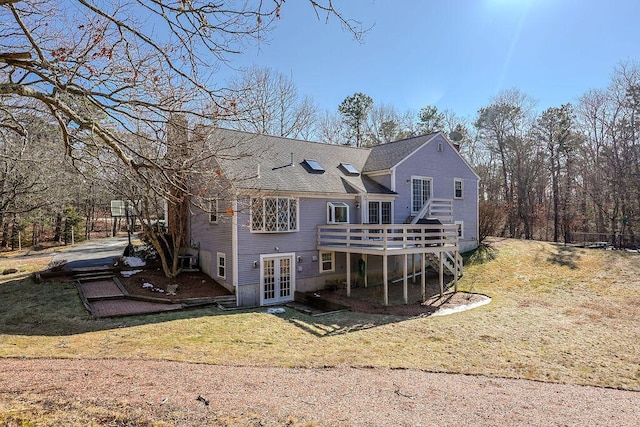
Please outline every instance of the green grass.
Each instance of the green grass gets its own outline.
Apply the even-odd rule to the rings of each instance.
[[[36,284],[27,279],[0,283],[0,357],[123,358],[158,359],[214,364],[277,366],[322,366],[341,365],[398,367],[604,386],[640,390],[640,285],[640,256],[621,252],[589,251],[544,243],[509,240],[496,242],[494,249],[475,252],[467,261],[461,289],[492,296],[492,304],[468,311],[444,317],[408,318],[357,313],[341,313],[313,318],[289,309],[283,315],[270,315],[263,309],[226,312],[213,308],[113,319],[91,320],[81,303],[74,285],[64,283]]]

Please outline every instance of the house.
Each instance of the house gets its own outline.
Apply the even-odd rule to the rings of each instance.
[[[294,291],[314,291],[332,284],[346,284],[349,293],[353,284],[384,284],[384,304],[388,304],[388,282],[401,276],[406,294],[408,276],[421,276],[424,290],[425,264],[433,265],[439,272],[441,287],[444,273],[457,280],[463,265],[459,253],[473,249],[478,246],[478,176],[442,133],[420,136],[369,148],[334,145],[221,129],[199,133],[207,144],[216,144],[220,149],[214,165],[224,186],[208,191],[208,208],[192,213],[189,226],[192,251],[196,252],[201,269],[235,294],[238,306],[252,306],[282,303],[294,299]]]

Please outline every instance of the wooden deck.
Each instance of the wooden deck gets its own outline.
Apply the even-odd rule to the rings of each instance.
[[[378,255],[390,255],[453,252],[458,250],[458,235],[457,224],[400,224],[378,225],[346,224],[344,225],[318,225],[317,230],[317,246],[319,250]]]
[[[454,282],[457,290],[457,279],[462,270],[462,260],[459,255],[458,236],[458,229],[456,224],[391,224],[385,225],[342,224],[318,225],[317,230],[317,250],[322,251],[342,252],[348,254],[381,255],[383,259],[383,271],[384,305],[388,305],[388,256],[403,255],[403,289],[405,303],[407,303],[408,275],[407,259],[409,255],[420,254],[423,297],[425,293],[425,267],[428,257],[436,257],[439,273],[439,281],[442,295],[444,288],[444,280],[443,275],[446,263],[451,262],[451,266],[447,268],[453,272]],[[346,262],[347,296],[351,294],[351,262]]]

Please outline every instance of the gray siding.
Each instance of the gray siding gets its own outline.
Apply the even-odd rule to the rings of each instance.
[[[383,175],[369,176],[369,178],[382,185],[389,189],[391,189],[392,184],[391,183],[391,175],[389,174],[385,174]]]
[[[310,291],[323,288],[327,283],[344,283],[346,271],[346,255],[338,252],[335,257],[335,272],[320,273],[320,261],[317,249],[317,225],[327,223],[327,201],[344,202],[349,205],[350,223],[355,224],[360,222],[363,207],[355,208],[358,195],[345,193],[334,198],[299,197],[298,202],[299,231],[293,232],[267,233],[250,232],[250,197],[243,197],[238,202],[237,220],[238,276],[234,282],[232,245],[233,228],[233,217],[224,211],[231,206],[230,201],[219,201],[218,224],[209,223],[207,213],[196,209],[191,219],[191,239],[195,247],[199,248],[199,259],[202,270],[228,288],[235,291],[240,305],[250,306],[259,304],[260,276],[260,255],[294,253],[295,258],[296,291]],[[442,136],[438,135],[395,167],[394,183],[390,173],[370,178],[390,189],[395,184],[396,197],[393,204],[394,223],[403,223],[411,214],[411,176],[420,176],[432,178],[432,197],[453,199],[455,221],[464,221],[464,239],[460,242],[462,252],[477,247],[477,177],[455,150]],[[374,284],[382,280],[381,257],[371,256],[367,259],[369,283]],[[224,280],[217,277],[217,252],[226,253],[226,276]],[[389,257],[390,278],[396,276],[402,267],[401,257]],[[356,283],[361,279],[358,273],[358,255],[352,254],[351,259],[352,280]],[[454,182],[456,178],[463,180],[463,198],[454,200]],[[368,200],[379,200],[385,197],[368,194]],[[238,289],[232,289],[235,281],[238,285]],[[442,151],[438,150],[441,142]]]
[[[411,214],[411,176],[422,176],[432,178],[432,197],[450,199],[454,199],[454,178],[463,179],[463,198],[454,200],[453,204],[455,221],[463,221],[464,229],[464,240],[460,242],[463,251],[473,249],[477,243],[477,209],[478,205],[477,192],[477,177],[464,161],[460,157],[455,149],[445,139],[438,135],[430,142],[419,149],[396,167],[396,190],[398,194],[394,207],[396,223],[404,222]],[[440,141],[442,145],[443,151],[438,151]]]
[[[228,201],[219,200],[218,209],[218,224],[210,223],[208,213],[194,207],[194,213],[191,218],[191,229],[190,231],[192,244],[199,249],[199,261],[200,267],[203,271],[228,289],[233,291],[233,276],[232,263],[233,259],[232,246],[232,217],[224,212],[229,205]],[[226,257],[226,269],[225,280],[217,276],[217,252],[225,253]]]
[[[238,245],[239,249],[238,277],[239,293],[242,305],[252,305],[257,304],[260,281],[260,270],[259,266],[261,254],[294,253],[296,257],[295,267],[296,271],[296,290],[307,291],[323,288],[326,282],[334,279],[345,272],[344,255],[336,255],[336,268],[334,273],[319,273],[319,255],[317,249],[317,224],[327,224],[327,201],[346,202],[349,206],[350,223],[359,222],[359,212],[356,208],[354,199],[334,198],[325,199],[317,198],[299,198],[299,231],[295,232],[271,233],[255,233],[250,230],[250,217],[248,209],[242,209],[239,215]],[[245,207],[249,205],[248,197],[239,204]],[[300,256],[300,263],[296,258]]]

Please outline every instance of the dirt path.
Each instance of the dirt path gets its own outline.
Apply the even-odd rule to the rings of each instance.
[[[9,410],[17,413],[33,405],[46,408],[61,408],[65,411],[83,412],[99,425],[104,420],[90,414],[111,413],[127,414],[130,425],[147,425],[142,420],[163,421],[172,425],[305,425],[332,426],[531,425],[547,426],[570,425],[635,426],[640,418],[640,393],[636,392],[592,387],[404,370],[341,367],[321,369],[303,369],[215,366],[153,361],[93,360],[34,360],[0,359],[0,414]],[[78,425],[86,419],[77,414],[70,420],[82,420]]]

